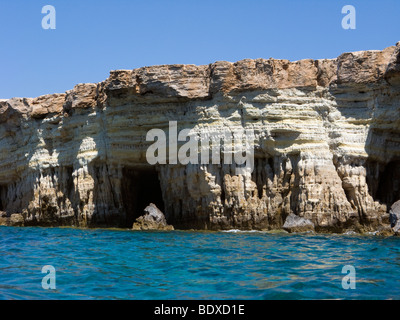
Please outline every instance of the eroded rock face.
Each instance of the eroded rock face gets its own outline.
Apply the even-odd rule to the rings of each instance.
[[[392,204],[400,198],[400,63],[400,43],[381,51],[366,51],[343,54],[336,59],[291,61],[270,59],[244,60],[235,63],[219,62],[204,66],[184,65],[155,66],[131,70],[112,71],[108,79],[98,84],[81,84],[64,94],[48,95],[36,98],[15,98],[0,102],[0,209],[9,215],[22,212],[24,225],[130,226],[150,201],[163,208],[168,222],[178,228],[211,229],[269,229],[282,228],[285,218],[292,214],[312,221],[316,231],[375,230],[388,222],[385,214]],[[254,170],[236,174],[232,164],[168,164],[151,166],[146,159],[146,150],[154,142],[146,141],[146,133],[155,127],[168,133],[169,121],[177,121],[179,131],[187,127],[196,133],[208,134],[247,129],[253,129],[255,136],[255,153]],[[156,190],[149,195],[142,190]]]
[[[144,210],[144,215],[139,217],[133,225],[131,230],[156,230],[169,231],[174,230],[173,226],[167,224],[164,214],[159,210],[155,204],[151,203]]]

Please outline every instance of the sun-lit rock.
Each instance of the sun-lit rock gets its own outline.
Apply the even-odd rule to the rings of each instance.
[[[290,61],[270,59],[243,60],[235,63],[222,61],[203,66],[187,65],[167,65],[112,71],[108,79],[98,84],[81,84],[64,94],[48,95],[36,98],[16,98],[0,101],[0,210],[8,214],[22,213],[25,225],[123,226],[131,227],[148,203],[153,202],[165,212],[166,220],[176,228],[205,229],[273,229],[283,227],[283,217],[294,214],[312,222],[317,230],[346,230],[361,224],[364,230],[375,230],[384,223],[384,216],[392,204],[400,198],[400,66],[398,45],[383,50],[345,53],[335,59]],[[179,131],[187,128],[196,133],[208,134],[247,129],[254,130],[255,151],[254,170],[237,175],[233,164],[168,164],[151,166],[146,159],[146,151],[152,142],[146,141],[146,133],[154,127],[168,132],[169,121],[177,121]]]

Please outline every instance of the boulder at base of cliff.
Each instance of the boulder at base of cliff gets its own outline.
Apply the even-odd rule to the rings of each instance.
[[[389,213],[389,219],[392,229],[395,233],[395,235],[400,236],[400,200],[399,200],[392,205],[390,210]]]
[[[297,232],[303,232],[314,231],[314,224],[309,220],[298,216],[293,214],[290,214],[286,219],[286,220],[282,228],[290,233]]]
[[[175,230],[173,226],[167,224],[166,219],[163,213],[151,202],[144,210],[144,215],[137,218],[132,227],[132,230],[159,230],[168,231]]]
[[[22,215],[18,213],[11,214],[9,217],[5,212],[0,212],[0,226],[24,226],[24,220]]]

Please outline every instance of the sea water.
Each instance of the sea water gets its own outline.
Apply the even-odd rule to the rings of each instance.
[[[0,299],[400,299],[400,238],[358,235],[293,234],[257,232],[194,232],[184,231],[162,232],[137,232],[120,230],[56,228],[26,228],[0,227]],[[49,273],[42,273],[42,267],[53,265],[55,289],[45,289],[42,283]],[[344,266],[354,267],[351,280]],[[345,284],[354,280],[355,290]]]

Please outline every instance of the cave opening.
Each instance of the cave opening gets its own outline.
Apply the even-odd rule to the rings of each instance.
[[[158,173],[154,168],[123,168],[122,191],[123,204],[126,216],[125,227],[131,227],[133,223],[136,219],[144,214],[144,210],[150,203],[154,203],[165,215],[165,209]]]
[[[376,199],[384,203],[390,208],[393,203],[400,199],[400,160],[393,160],[388,163],[385,167],[380,175],[377,189],[376,194]]]
[[[0,185],[0,211],[5,211],[7,206],[6,204],[7,200],[7,186],[5,185]]]

